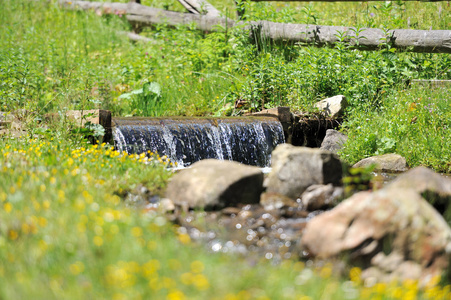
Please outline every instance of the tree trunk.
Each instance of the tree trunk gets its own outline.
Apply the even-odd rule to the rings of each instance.
[[[120,32],[116,32],[121,35],[125,35],[132,41],[137,42],[154,43],[155,43],[155,40],[140,35],[133,32],[118,31]]]
[[[204,0],[178,0],[190,13],[197,14],[204,14],[208,16],[215,17],[219,17],[220,15],[220,11],[219,11],[208,2]]]
[[[146,26],[158,24],[166,24],[170,26],[187,25],[194,24],[197,29],[204,31],[219,31],[236,26],[242,26],[244,30],[250,30],[254,38],[261,41],[279,41],[297,43],[319,46],[333,46],[340,42],[344,42],[356,48],[366,50],[376,50],[382,47],[391,48],[398,48],[405,51],[416,52],[441,53],[451,53],[451,30],[419,30],[397,29],[385,32],[381,29],[363,28],[356,34],[357,29],[350,27],[276,23],[268,21],[238,22],[225,18],[174,12],[149,7],[134,3],[123,4],[117,3],[103,3],[95,2],[59,0],[63,6],[72,9],[99,9],[105,13],[114,13],[124,10],[130,23],[135,26]]]
[[[132,25],[138,24],[142,26],[160,24],[166,24],[170,26],[187,25],[194,24],[196,29],[204,31],[219,31],[223,28],[236,26],[234,20],[218,17],[213,17],[206,15],[195,14],[174,12],[135,4],[136,5],[129,6],[127,18]]]
[[[261,27],[261,33],[264,38],[274,41],[287,41],[305,43],[320,46],[334,45],[340,42],[339,36],[344,36],[343,41],[357,48],[365,50],[375,50],[384,47],[397,48],[412,52],[443,53],[451,53],[451,30],[418,30],[400,29],[390,30],[386,32],[380,29],[366,28],[362,28],[358,34],[356,29],[352,27],[314,25],[277,23],[265,21],[251,23],[255,26]]]

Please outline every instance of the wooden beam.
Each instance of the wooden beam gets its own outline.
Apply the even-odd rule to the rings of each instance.
[[[131,41],[140,42],[151,43],[155,43],[155,40],[153,39],[142,36],[133,32],[131,32],[119,31],[118,34],[122,35],[126,35]]]
[[[132,25],[145,26],[160,24],[166,24],[170,26],[186,25],[190,25],[194,24],[196,29],[204,31],[218,31],[220,27],[228,27],[229,28],[235,26],[235,22],[233,20],[220,17],[213,17],[206,15],[174,12],[135,4],[129,7],[127,18]]]
[[[187,25],[193,25],[198,29],[204,31],[218,31],[235,26],[242,26],[245,30],[249,30],[253,38],[263,40],[278,42],[286,42],[306,44],[318,46],[333,46],[340,42],[339,35],[346,37],[344,42],[356,48],[366,50],[376,50],[388,45],[392,48],[397,48],[405,51],[435,53],[451,53],[451,30],[419,30],[397,29],[386,32],[380,29],[370,28],[362,28],[357,38],[355,34],[355,28],[349,27],[300,24],[278,23],[266,21],[238,22],[225,18],[174,12],[149,7],[134,3],[129,3],[125,5],[127,18],[133,26],[151,26],[157,24],[166,24],[170,26]],[[124,4],[116,3],[103,3],[84,1],[77,1],[59,0],[63,6],[70,9],[101,9],[105,12],[115,13],[116,9],[123,9]]]
[[[411,86],[425,86],[431,88],[451,88],[451,80],[432,80],[418,79],[414,79],[410,82]]]
[[[219,17],[220,15],[220,11],[218,10],[205,0],[178,0],[190,13],[197,14],[202,14],[213,17]]]

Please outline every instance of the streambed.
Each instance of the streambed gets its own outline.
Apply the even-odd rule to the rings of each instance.
[[[257,261],[264,258],[278,263],[285,259],[298,259],[305,260],[309,258],[309,253],[304,250],[300,242],[304,229],[310,219],[325,211],[323,210],[308,211],[300,199],[293,201],[275,198],[271,201],[271,205],[251,204],[234,207],[227,207],[217,211],[183,211],[180,207],[166,213],[165,217],[171,222],[179,226],[177,230],[183,234],[188,234],[192,240],[204,245],[211,252],[233,253],[245,256],[250,261]],[[161,210],[162,201],[155,196],[146,200],[142,195],[130,193],[127,199],[133,199],[133,205],[142,204],[149,213],[154,214]],[[395,178],[400,174],[382,173],[373,173],[374,177],[379,183],[381,187]]]

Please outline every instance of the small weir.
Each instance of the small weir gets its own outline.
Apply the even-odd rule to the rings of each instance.
[[[270,159],[271,153],[277,145],[285,142],[283,129],[281,124],[277,118],[271,117],[216,118],[137,118],[114,118],[112,122],[115,147],[120,151],[125,151],[130,154],[150,151],[155,152],[162,156],[167,156],[172,162],[176,162],[180,166],[186,166],[203,159],[212,158],[237,161],[245,164],[263,167],[270,166]]]

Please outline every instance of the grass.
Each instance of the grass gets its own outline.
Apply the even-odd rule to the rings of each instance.
[[[263,258],[255,265],[234,255],[212,254],[199,245],[192,243],[188,235],[170,224],[158,213],[129,208],[118,195],[140,184],[152,187],[151,192],[158,194],[170,175],[163,160],[155,156],[149,159],[138,155],[131,156],[113,151],[108,146],[79,144],[77,148],[69,143],[23,137],[19,140],[4,140],[0,153],[0,203],[0,297],[6,299],[84,299],[88,298],[105,299],[317,299],[325,297],[336,299],[357,299],[377,297],[388,299],[402,299],[433,296],[449,297],[450,286],[438,286],[436,278],[425,291],[420,291],[415,282],[407,282],[403,285],[391,284],[363,285],[358,268],[351,269],[347,281],[333,276],[331,264],[306,267],[303,262],[286,261],[276,266]]]
[[[161,195],[170,176],[163,159],[155,155],[151,159],[114,152],[108,145],[91,146],[72,130],[73,126],[65,121],[41,122],[47,113],[63,114],[70,109],[102,108],[111,110],[115,116],[138,115],[166,116],[170,115],[205,116],[243,113],[229,107],[239,98],[248,100],[248,110],[287,104],[293,111],[311,109],[314,102],[326,96],[345,93],[351,104],[343,130],[352,138],[341,157],[351,163],[370,155],[395,151],[405,156],[411,165],[426,165],[440,171],[450,172],[450,114],[449,89],[435,90],[409,87],[410,78],[451,79],[449,54],[417,54],[395,51],[388,46],[376,52],[353,51],[343,42],[335,48],[318,49],[307,45],[283,46],[265,43],[262,48],[255,47],[239,29],[210,34],[199,33],[186,27],[173,29],[162,25],[143,32],[155,42],[147,44],[129,42],[119,31],[130,30],[121,16],[99,16],[92,12],[61,11],[54,1],[2,1],[0,14],[0,106],[1,111],[29,110],[24,121],[26,134],[21,138],[5,135],[0,140],[0,299],[16,298],[185,299],[315,299],[374,298],[395,299],[449,297],[449,285],[439,285],[436,277],[423,292],[414,283],[369,285],[360,280],[358,269],[353,269],[344,277],[333,276],[331,265],[316,267],[289,260],[277,266],[263,260],[252,266],[242,258],[232,255],[212,254],[192,242],[185,233],[167,222],[157,213],[127,207],[122,198],[125,192],[144,184],[153,194]],[[368,5],[353,3],[246,3],[247,18],[327,24],[367,26],[386,28],[400,27],[446,29],[450,27],[450,10],[446,3],[392,2],[391,7],[381,1]],[[144,1],[145,4],[182,10],[177,1]],[[213,5],[232,15],[233,1],[210,1]],[[349,11],[353,11],[356,17],[349,19]]]
[[[399,91],[389,96],[384,105],[380,110],[369,113],[352,115],[345,125],[349,126],[348,131],[349,141],[342,154],[349,162],[357,162],[362,155],[369,156],[374,154],[397,153],[405,157],[409,165],[413,166],[417,165],[432,166],[438,171],[451,173],[451,153],[448,149],[451,142],[451,101],[449,97],[449,88],[432,88],[417,86]],[[367,122],[361,122],[362,118]]]

